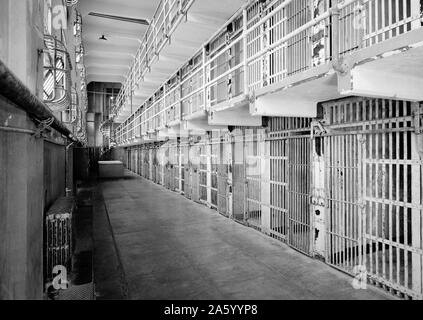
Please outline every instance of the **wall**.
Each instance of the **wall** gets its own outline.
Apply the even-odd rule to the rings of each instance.
[[[11,127],[35,131],[36,126],[19,107],[2,97],[0,87],[0,299],[43,299],[43,214],[49,204],[64,191],[63,184],[65,171],[59,161],[51,159],[45,162],[45,150],[51,148],[47,143],[45,147],[44,139],[36,138],[30,133],[21,133],[10,131]],[[43,47],[43,0],[24,0],[20,1],[2,0],[0,14],[0,58],[23,83],[35,94],[40,96],[42,85],[42,61],[38,53]],[[50,181],[44,181],[45,169],[51,172]],[[45,193],[49,195],[46,202]],[[4,127],[9,127],[7,132]]]
[[[0,86],[0,299],[43,299],[43,236],[44,214],[56,199],[65,194],[65,188],[73,189],[73,151],[70,147],[66,155],[66,140],[55,131],[46,131],[43,137],[34,134],[37,129],[35,122],[16,105],[4,98]],[[40,52],[44,47],[43,39],[44,29],[44,0],[0,0],[0,59],[35,96],[42,97],[43,75],[43,61]],[[71,44],[73,17],[68,22],[68,44]],[[52,0],[56,3],[62,3],[62,0]]]
[[[22,0],[18,1],[8,0],[2,0],[0,6],[0,58],[25,85],[35,94],[41,93],[42,87],[42,72],[38,72],[42,66],[42,61],[38,54],[38,50],[43,49],[44,45],[43,40],[43,0]]]
[[[65,194],[65,175],[73,177],[72,162],[65,170],[65,146],[58,143],[49,142],[44,139],[35,137],[30,133],[5,131],[5,128],[19,128],[34,131],[36,127],[26,114],[0,95],[0,299],[41,299],[43,295],[42,261],[43,251],[43,228],[44,214],[56,199]],[[68,187],[72,188],[72,179],[68,179]]]
[[[43,287],[42,278],[43,218],[44,203],[43,194],[43,140],[32,137],[31,135],[0,130],[0,299],[22,299],[27,298],[38,299],[42,298]],[[25,113],[17,109],[0,96],[0,124],[4,125],[7,121],[9,126],[23,128],[34,129],[34,125],[30,122]]]
[[[65,157],[65,146],[56,144],[49,142],[44,142],[44,189],[43,191],[45,203],[45,209],[47,210],[53,203],[57,198],[64,195],[65,187],[65,166],[66,162]]]

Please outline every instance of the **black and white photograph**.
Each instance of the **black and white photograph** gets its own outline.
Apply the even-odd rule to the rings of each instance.
[[[278,308],[276,303],[317,301],[390,301],[423,300],[423,0],[0,0],[0,300],[41,300],[49,306],[56,300],[133,300],[156,315],[148,319],[270,319],[270,308]],[[313,308],[297,305],[297,313]]]

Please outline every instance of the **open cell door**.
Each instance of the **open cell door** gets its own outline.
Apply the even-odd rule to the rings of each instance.
[[[354,274],[356,269],[362,264],[362,248],[361,229],[362,219],[361,176],[361,164],[362,144],[360,135],[335,135],[325,137],[325,152],[326,166],[325,170],[326,174],[326,193],[327,197],[326,202],[327,207],[326,214],[326,262],[349,273]]]
[[[218,210],[222,215],[233,218],[232,189],[232,146],[230,138],[228,135],[224,135],[220,141],[216,144],[214,149],[216,156],[216,163],[220,163],[216,168],[217,202],[218,206]]]
[[[287,225],[288,231],[287,243],[291,246],[307,254],[311,253],[311,223],[310,200],[311,169],[310,164],[311,141],[309,136],[291,137],[287,140],[288,147],[288,221]]]
[[[233,132],[233,150],[232,155],[233,159],[232,164],[232,184],[233,190],[232,194],[233,204],[232,208],[233,212],[233,218],[238,221],[244,221],[245,190],[246,188],[245,176],[244,163],[244,141],[243,132],[241,128],[236,128]]]
[[[246,181],[245,221],[248,225],[259,230],[263,230],[262,215],[263,206],[262,197],[262,169],[265,168],[264,157],[264,148],[265,142],[263,136],[255,129],[245,129],[244,144],[245,177]]]
[[[201,149],[199,143],[190,145],[189,152],[189,176],[191,190],[190,191],[190,199],[197,202],[200,200],[200,170],[199,172],[200,166],[200,159]]]

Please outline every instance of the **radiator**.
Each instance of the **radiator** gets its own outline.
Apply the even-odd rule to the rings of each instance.
[[[67,273],[69,274],[71,267],[72,243],[72,215],[75,205],[73,197],[62,197],[57,200],[49,210],[47,213],[45,223],[45,279],[47,283],[54,278],[53,271],[53,267],[60,265],[66,267]]]

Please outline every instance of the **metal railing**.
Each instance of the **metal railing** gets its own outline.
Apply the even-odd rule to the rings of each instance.
[[[331,7],[328,0],[317,1],[307,0],[277,0],[263,3],[256,1],[242,8],[169,80],[173,81],[171,89],[166,84],[161,87],[163,96],[162,100],[155,99],[155,94],[143,105],[138,109],[135,117],[131,116],[116,129],[117,144],[124,144],[135,137],[134,132],[138,132],[142,135],[187,117],[201,110],[210,111],[221,102],[230,100],[238,96],[252,94],[256,90],[281,81],[292,76],[321,65],[334,62],[338,59],[355,51],[389,39],[422,26],[422,15],[418,1],[391,0],[387,2],[374,0],[355,0],[333,1]],[[152,121],[155,117],[160,120]]]
[[[112,114],[117,115],[121,107],[129,101],[132,93],[140,84],[143,79],[145,74],[150,68],[156,58],[184,16],[194,0],[161,0],[145,34],[141,40],[141,44],[137,51],[128,71],[125,78],[125,82],[117,97],[114,109]]]

